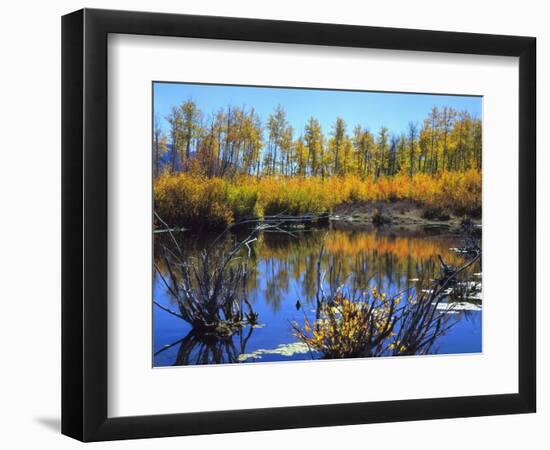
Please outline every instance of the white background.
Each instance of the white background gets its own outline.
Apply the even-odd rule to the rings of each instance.
[[[517,298],[509,292],[517,292],[517,264],[518,58],[334,48],[258,43],[224,42],[209,40],[117,35],[109,40],[109,261],[109,417],[122,416],[285,406],[511,393],[518,392],[517,361]],[[186,367],[151,370],[151,207],[151,80],[168,80],[363,89],[483,95],[484,154],[483,255],[483,354],[314,362]],[[221,380],[233,387],[206,397],[201,390],[185,389],[181,386],[215,386]],[[508,246],[509,261],[502,257],[502,242]],[[216,69],[220,66],[233,68],[223,75]],[[507,283],[501,283],[502,273],[507,273]],[[326,70],[333,67],[342,67],[346,70]]]
[[[440,1],[355,2],[342,0],[338,2],[304,1],[253,2],[235,1],[168,2],[124,1],[99,2],[90,0],[86,2],[18,2],[5,4],[0,21],[2,56],[2,94],[1,99],[3,156],[0,175],[3,215],[0,246],[2,257],[2,313],[0,327],[2,347],[2,380],[0,389],[2,430],[0,441],[7,448],[49,447],[54,448],[73,448],[81,444],[59,435],[60,309],[60,15],[84,6],[268,18],[510,34],[534,35],[538,37],[538,66],[539,230],[548,225],[548,208],[543,209],[542,197],[547,197],[550,183],[542,179],[543,169],[549,169],[550,159],[542,151],[545,139],[543,108],[549,106],[550,32],[547,28],[548,11],[543,10],[543,1],[485,2],[464,0],[450,4],[446,10]],[[338,446],[400,448],[456,448],[489,446],[499,448],[546,448],[549,440],[547,424],[550,419],[550,397],[547,385],[539,383],[539,414],[531,415],[404,423],[272,432],[98,444],[102,448],[179,448],[183,446],[207,448],[272,448],[310,446],[329,449]],[[547,346],[550,339],[549,327],[540,327],[550,310],[542,301],[549,289],[539,282],[539,381],[549,377]],[[542,258],[543,251],[548,249],[548,235],[539,234],[539,279],[549,270]]]

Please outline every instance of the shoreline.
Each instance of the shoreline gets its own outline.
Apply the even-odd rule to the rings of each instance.
[[[402,231],[411,230],[459,232],[465,220],[472,224],[475,229],[481,232],[481,218],[473,217],[468,215],[460,216],[444,211],[433,211],[422,205],[408,200],[399,201],[383,201],[352,203],[343,203],[335,206],[332,211],[318,214],[288,215],[261,217],[250,217],[231,224],[227,228],[239,228],[252,222],[265,223],[277,222],[282,220],[287,222],[281,227],[291,229],[325,227],[331,225],[340,228],[347,228],[359,231],[365,229],[391,231],[398,230]],[[161,234],[166,232],[201,231],[201,228],[181,226],[168,229],[158,228],[153,231],[154,234]],[[218,231],[222,231],[226,228],[219,228]]]
[[[330,216],[330,221],[362,225],[370,224],[376,227],[393,228],[414,228],[453,229],[460,229],[465,219],[477,228],[481,228],[481,219],[469,216],[458,216],[446,211],[434,211],[411,201],[375,201],[377,202],[345,203],[335,206]]]

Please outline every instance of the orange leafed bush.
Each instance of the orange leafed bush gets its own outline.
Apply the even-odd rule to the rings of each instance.
[[[306,316],[303,326],[293,323],[294,336],[307,345],[310,349],[320,352],[326,358],[349,358],[365,356],[370,356],[375,347],[383,345],[384,341],[392,336],[392,332],[395,321],[394,316],[395,308],[401,299],[390,298],[374,289],[370,292],[364,293],[362,298],[357,300],[351,300],[337,293],[330,303],[323,303],[320,308],[320,317],[314,321],[310,321]]]
[[[163,175],[156,180],[154,187],[154,204],[155,212],[161,216],[168,224],[189,227],[197,227],[220,228],[232,223],[234,219],[233,213],[229,205],[225,180],[217,178],[205,178],[181,173],[176,175]]]
[[[428,208],[444,209],[459,215],[479,215],[481,211],[482,187],[481,173],[474,169],[463,172],[444,172],[436,175],[418,174],[411,177],[403,174],[387,177],[362,179],[354,175],[342,177],[335,176],[324,179],[317,177],[294,177],[268,176],[260,178],[249,176],[241,176],[234,178],[210,178],[189,173],[163,174],[155,181],[154,190],[155,211],[171,225],[216,228],[221,228],[241,218],[281,214],[294,215],[329,212],[338,204],[383,201],[409,200]]]

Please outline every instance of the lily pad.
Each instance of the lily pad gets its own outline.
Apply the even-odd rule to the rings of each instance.
[[[239,355],[238,360],[241,362],[251,359],[261,359],[263,355],[271,354],[275,355],[279,355],[287,357],[293,356],[295,354],[304,354],[309,352],[309,349],[306,344],[298,342],[294,342],[296,343],[282,344],[277,347],[273,349],[259,349],[253,352]]]

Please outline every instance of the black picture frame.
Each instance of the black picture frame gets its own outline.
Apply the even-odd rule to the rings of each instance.
[[[83,441],[91,441],[281,429],[535,412],[536,400],[536,38],[528,37],[447,32],[233,18],[84,9],[62,17],[62,433]],[[385,49],[511,56],[519,57],[519,270],[519,393],[508,394],[306,406],[107,418],[108,385],[107,374],[107,193],[107,37],[110,33],[201,38]]]

